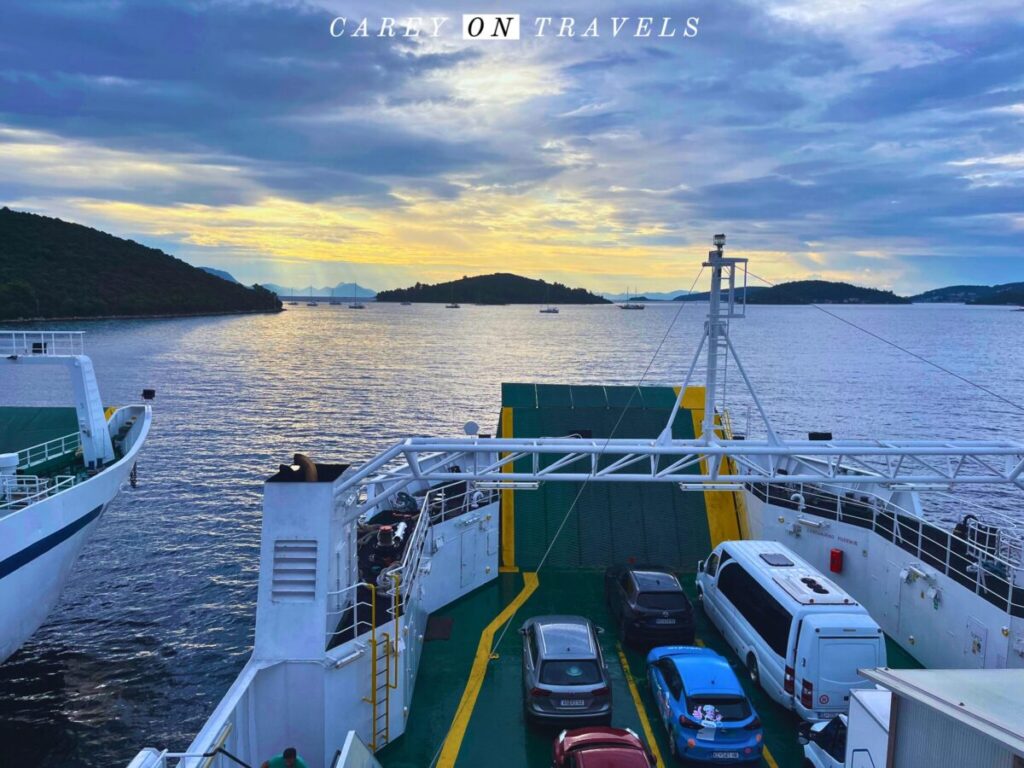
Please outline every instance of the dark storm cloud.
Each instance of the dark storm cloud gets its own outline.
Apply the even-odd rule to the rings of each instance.
[[[368,115],[379,98],[428,72],[447,68],[476,55],[472,51],[419,55],[395,41],[371,39],[344,46],[327,34],[330,13],[308,7],[259,4],[183,4],[147,1],[115,4],[51,3],[18,4],[4,9],[0,67],[0,122],[123,149],[192,152],[229,157],[237,164],[254,166],[251,176],[289,193],[304,185],[303,197],[378,194],[382,185],[359,177],[385,175],[421,176],[466,168],[488,155],[483,148],[444,138],[425,138],[395,127],[375,126],[357,116],[362,108]],[[261,162],[293,164],[290,172],[259,169]],[[320,121],[323,115],[343,109],[350,117]],[[307,185],[297,181],[305,172],[311,176]]]

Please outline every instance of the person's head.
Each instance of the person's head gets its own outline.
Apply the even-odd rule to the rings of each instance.
[[[288,747],[283,751],[282,756],[287,766],[291,768],[295,765],[297,754],[295,747]]]

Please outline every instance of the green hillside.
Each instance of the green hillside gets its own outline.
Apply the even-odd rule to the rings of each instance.
[[[1024,306],[1024,283],[1015,283],[998,286],[994,286],[992,291],[967,303],[975,305],[1015,305]]]
[[[266,289],[235,284],[154,249],[77,224],[29,213],[15,212],[5,207],[0,210],[0,319],[173,315],[216,313],[278,311],[282,303]]]
[[[804,280],[784,283],[760,290],[748,296],[748,304],[908,304],[910,301],[889,291],[860,287],[845,283],[817,280]]]
[[[412,287],[379,292],[376,297],[378,302],[400,302],[447,303],[453,301],[460,303],[501,304],[602,304],[611,302],[582,288],[571,288],[559,283],[549,283],[506,273],[497,273],[472,277],[431,285],[418,283]]]

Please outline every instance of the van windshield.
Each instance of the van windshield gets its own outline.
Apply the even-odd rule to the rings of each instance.
[[[601,682],[600,672],[595,661],[591,660],[552,660],[544,663],[541,668],[540,681],[546,684],[559,686],[572,685],[593,685]]]
[[[646,592],[638,594],[637,601],[638,607],[659,610],[681,610],[687,608],[689,604],[685,595],[680,592]]]
[[[722,695],[698,695],[687,697],[687,713],[696,720],[709,720],[727,722],[743,721],[751,716],[751,711],[749,703],[745,697]]]

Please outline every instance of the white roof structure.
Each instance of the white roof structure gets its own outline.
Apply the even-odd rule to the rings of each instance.
[[[901,670],[881,668],[860,670],[861,674],[900,697],[918,702],[952,718],[1000,743],[1018,755],[1024,756],[1024,669],[981,669],[935,670],[931,669]]]

